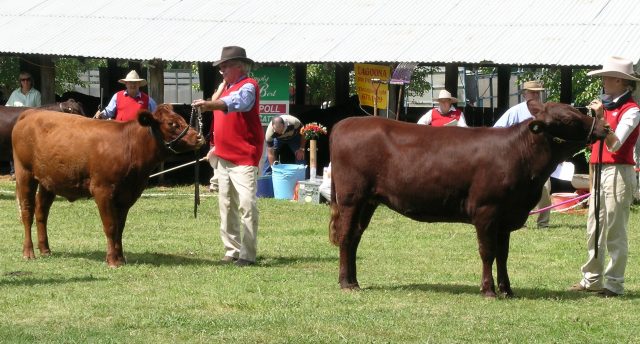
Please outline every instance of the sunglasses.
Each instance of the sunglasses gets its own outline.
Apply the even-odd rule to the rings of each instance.
[[[29,78],[21,78],[20,81],[31,81],[31,79]]]

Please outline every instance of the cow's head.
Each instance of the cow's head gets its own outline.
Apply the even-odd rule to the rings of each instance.
[[[78,114],[84,116],[85,116],[85,112],[84,112],[82,104],[71,98],[67,100],[59,103],[59,106],[62,111],[62,112],[74,114]]]
[[[189,126],[184,119],[173,111],[173,107],[169,104],[160,104],[154,113],[144,110],[140,111],[138,115],[138,121],[141,125],[150,127],[152,133],[155,138],[162,143],[164,147],[174,153],[178,153],[195,150],[199,149],[204,143],[204,139],[201,134]]]
[[[534,133],[539,134],[543,133],[553,139],[554,143],[568,143],[583,144],[592,143],[606,137],[608,131],[603,120],[588,116],[581,113],[571,106],[566,104],[549,102],[544,104],[534,100],[527,101],[528,110],[535,116],[534,120],[529,123],[529,129]]]

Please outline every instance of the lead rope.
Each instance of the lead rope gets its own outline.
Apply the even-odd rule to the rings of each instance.
[[[200,204],[199,179],[199,150],[195,150],[194,153],[195,160],[194,167],[194,218],[197,218],[197,211]],[[195,129],[198,133],[198,135],[202,136],[202,116],[200,108],[192,106],[190,120],[189,125]]]
[[[595,195],[594,200],[595,222],[595,226],[594,257],[596,258],[598,257],[599,245],[600,223],[601,191],[601,182],[602,160],[602,156],[604,144],[604,139],[599,141],[596,168],[593,183],[593,187],[594,189],[593,194]],[[589,115],[591,115],[594,119],[595,124],[596,118],[594,111],[589,107],[587,107]]]

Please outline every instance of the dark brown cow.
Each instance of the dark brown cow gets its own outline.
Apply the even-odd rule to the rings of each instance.
[[[332,182],[330,240],[340,248],[339,285],[346,289],[359,289],[356,274],[356,255],[358,244],[377,206],[381,203],[414,220],[430,222],[452,222],[469,223],[475,225],[482,264],[481,292],[488,297],[496,297],[492,269],[494,259],[497,265],[497,279],[499,291],[507,296],[512,296],[507,267],[510,233],[522,227],[526,221],[529,212],[539,200],[543,185],[558,164],[571,156],[588,143],[605,137],[607,132],[601,120],[595,120],[564,104],[529,102],[529,109],[537,117],[509,128],[474,128],[422,126],[379,118],[349,118],[338,123],[331,132],[330,143],[332,167]]]
[[[4,161],[10,159],[11,149],[11,134],[14,126],[20,113],[32,108],[28,107],[22,107],[0,106],[0,160]],[[75,114],[85,115],[81,104],[72,99],[67,100],[67,101],[44,105],[40,109],[45,109]]]
[[[13,141],[16,175],[16,193],[19,201],[25,233],[23,256],[28,259],[35,258],[31,236],[31,227],[35,213],[38,235],[38,247],[42,255],[50,255],[47,233],[47,220],[51,204],[57,194],[71,201],[81,198],[94,198],[98,207],[107,241],[107,252],[106,259],[109,266],[116,267],[125,263],[122,244],[122,236],[128,212],[146,187],[151,172],[173,152],[183,152],[197,149],[204,143],[204,139],[173,111],[171,105],[163,104],[152,114],[147,111],[140,111],[138,121],[123,122],[103,121],[33,109],[21,114],[13,130]]]

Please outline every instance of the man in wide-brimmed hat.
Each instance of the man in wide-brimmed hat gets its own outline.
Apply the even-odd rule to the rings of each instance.
[[[575,291],[597,291],[602,297],[614,297],[624,294],[624,277],[628,256],[627,229],[631,203],[636,186],[633,151],[639,136],[640,108],[631,95],[636,87],[636,82],[640,80],[634,71],[632,61],[621,57],[608,57],[602,69],[591,71],[586,75],[602,77],[604,95],[599,99],[592,101],[589,106],[599,118],[603,118],[610,126],[612,130],[605,140],[606,145],[600,155],[597,142],[592,146],[590,162],[592,166],[601,160],[602,164],[600,195],[592,193],[589,202],[589,213],[587,225],[587,234],[588,260],[581,268],[582,280],[568,289]],[[599,197],[600,205],[599,237],[596,237],[595,204],[596,197]],[[595,243],[601,244],[597,259],[595,255]],[[605,270],[605,253],[609,254],[610,260]]]
[[[533,117],[528,108],[527,103],[530,100],[542,101],[542,94],[545,90],[541,82],[534,80],[523,82],[520,91],[524,101],[508,109],[498,120],[494,125],[494,127],[509,127],[515,125]],[[539,209],[548,208],[551,204],[550,192],[551,186],[550,180],[548,180],[544,185],[540,199],[536,207]],[[550,209],[540,212],[537,219],[537,227],[540,229],[545,229],[549,227],[550,217]]]
[[[438,102],[438,106],[430,110],[418,120],[417,124],[437,126],[455,126],[466,127],[467,125],[463,114],[461,110],[457,109],[452,105],[458,102],[457,98],[452,96],[450,92],[446,90],[440,90],[438,97],[433,99],[434,101]]]
[[[238,266],[247,266],[255,264],[257,248],[258,213],[256,192],[257,188],[258,166],[263,152],[264,134],[259,115],[259,86],[256,80],[247,77],[254,62],[247,57],[245,49],[237,46],[227,46],[222,49],[221,58],[212,64],[218,67],[223,77],[223,81],[210,100],[197,99],[191,104],[204,110],[214,110],[211,137],[211,155],[216,156],[210,160],[217,176],[219,192],[220,232],[225,250],[221,263],[234,263]]]
[[[156,102],[148,95],[140,90],[140,87],[145,86],[147,83],[145,79],[140,78],[138,74],[135,70],[131,70],[125,78],[119,80],[119,83],[126,85],[126,89],[118,92],[112,97],[109,103],[104,110],[96,112],[93,118],[106,119],[114,119],[117,121],[129,121],[137,119],[137,115],[138,111],[144,109],[153,112],[157,106]]]

